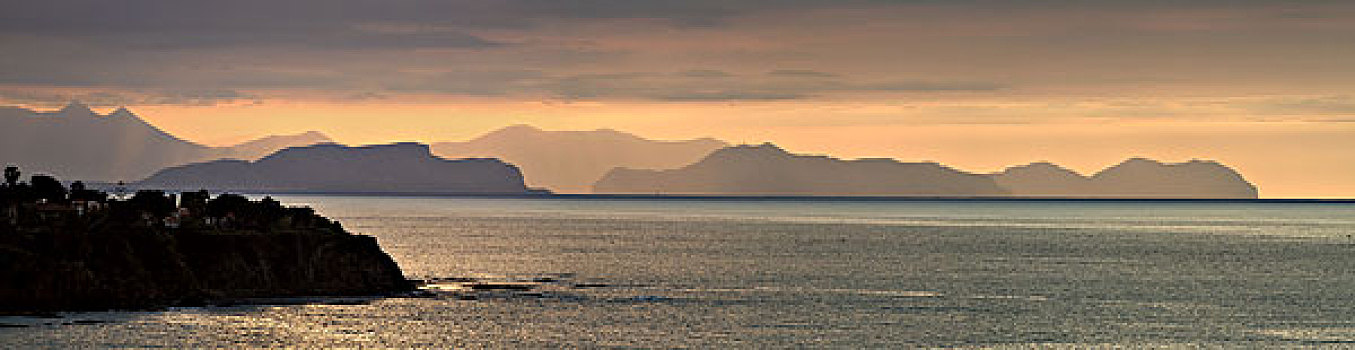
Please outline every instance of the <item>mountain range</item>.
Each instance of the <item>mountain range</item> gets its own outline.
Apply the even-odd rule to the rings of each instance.
[[[401,193],[438,194],[525,194],[530,192],[524,184],[521,172],[514,166],[495,159],[443,159],[432,155],[427,145],[414,143],[400,143],[354,147],[327,143],[308,146],[287,148],[255,161],[227,159],[172,167],[165,169],[134,185],[140,188],[156,188],[176,190],[210,189],[217,191],[282,192]]]
[[[228,147],[210,147],[178,138],[148,123],[126,108],[120,108],[106,115],[97,114],[87,106],[79,103],[72,103],[57,111],[41,112],[15,107],[0,107],[0,162],[19,165],[32,172],[59,174],[65,178],[91,181],[115,181],[140,179],[166,167],[200,161],[225,158],[256,159],[282,148],[330,141],[328,137],[316,132],[295,135],[273,136]]]
[[[825,156],[797,155],[769,143],[758,145],[740,145],[720,149],[694,164],[671,170],[654,170],[618,168],[606,174],[593,188],[596,193],[674,194],[848,196],[867,195],[890,196],[952,196],[975,197],[1001,196],[1009,194],[990,177],[962,172],[936,163],[904,163],[889,159],[842,160]]]
[[[444,142],[432,144],[432,149],[437,155],[448,158],[488,157],[497,158],[516,165],[522,169],[530,186],[547,188],[553,191],[565,193],[588,193],[595,182],[613,168],[668,169],[690,164],[718,149],[729,145],[725,142],[709,138],[679,141],[659,141],[645,139],[631,134],[609,129],[586,131],[547,131],[524,125],[514,125],[497,130],[466,142]]]
[[[1032,197],[1148,198],[1222,198],[1247,199],[1258,198],[1258,189],[1234,170],[1218,162],[1198,159],[1180,163],[1166,163],[1144,158],[1132,158],[1087,177],[1052,163],[1042,162],[1010,168],[996,174],[991,174],[998,184],[1011,191],[1013,196]]]
[[[1233,169],[1213,161],[1200,160],[1171,164],[1137,157],[1087,176],[1048,162],[1033,163],[990,174],[969,173],[932,162],[904,162],[880,158],[846,160],[824,156],[792,154],[772,144],[732,146],[711,138],[676,141],[657,141],[610,129],[583,131],[547,131],[524,125],[509,126],[465,142],[445,142],[428,145],[408,143],[359,147],[339,146],[319,132],[272,136],[227,147],[209,147],[181,139],[151,125],[123,107],[102,116],[83,104],[73,103],[53,113],[12,107],[0,107],[0,162],[19,165],[28,172],[57,174],[65,178],[98,182],[143,179],[141,185],[188,189],[196,187],[216,189],[357,192],[521,193],[531,186],[564,193],[702,194],[721,195],[852,195],[979,197],[1178,198],[1257,198],[1257,189]]]
[[[698,162],[678,169],[654,170],[618,168],[608,173],[594,185],[594,191],[600,193],[641,194],[768,195],[819,196],[855,196],[1032,197],[1099,198],[1210,198],[1257,199],[1257,189],[1232,169],[1213,161],[1195,160],[1186,163],[1168,164],[1142,158],[1132,158],[1088,177],[1053,164],[1044,162],[1009,168],[997,174],[977,174],[960,171],[933,162],[907,163],[881,158],[845,160],[825,156],[795,155],[769,143],[760,145],[740,145],[717,150]]]

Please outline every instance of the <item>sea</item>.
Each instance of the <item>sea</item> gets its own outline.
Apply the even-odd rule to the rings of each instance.
[[[134,347],[651,348],[1355,348],[1355,204],[1312,202],[1207,202],[782,199],[770,198],[550,198],[312,196],[276,196],[286,204],[312,206],[354,232],[374,236],[410,278],[428,281],[420,295],[388,298],[315,298],[244,305],[181,308],[153,311],[68,313],[43,317],[0,317],[0,348]]]

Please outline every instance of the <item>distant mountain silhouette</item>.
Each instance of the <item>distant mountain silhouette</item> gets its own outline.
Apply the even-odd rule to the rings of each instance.
[[[0,111],[0,162],[18,164],[27,169],[60,174],[72,179],[116,180],[147,174],[168,165],[179,164],[199,159],[204,155],[211,152],[211,148],[177,138],[152,126],[125,109],[120,109],[106,116],[96,114],[85,105],[73,103],[58,111],[49,113],[41,113],[19,108],[6,108]]]
[[[1091,180],[1073,171],[1048,162],[1039,162],[1021,166],[1011,167],[1000,173],[991,175],[997,184],[1011,192],[1012,196],[1039,197],[1070,197],[1089,196],[1096,192]]]
[[[131,180],[142,178],[164,167],[220,158],[254,159],[283,147],[306,145],[329,139],[316,133],[262,139],[231,147],[208,147],[175,137],[146,122],[124,107],[106,115],[99,115],[83,104],[72,103],[60,110],[53,112],[40,112],[14,107],[0,107],[0,163],[16,164],[32,171],[57,174],[70,179],[106,181]]]
[[[1014,196],[1041,197],[1126,198],[1142,198],[1249,199],[1258,198],[1257,188],[1232,169],[1217,162],[1200,160],[1194,160],[1184,163],[1167,164],[1144,158],[1132,158],[1087,177],[1049,163],[1035,163],[1024,166],[1010,168],[1000,173],[991,175],[998,184],[1011,191]]]
[[[1133,158],[1088,177],[1051,163],[1042,162],[1009,168],[997,174],[973,174],[953,169],[937,163],[903,163],[890,159],[842,160],[824,156],[794,155],[770,143],[761,145],[739,145],[718,150],[696,163],[674,170],[642,170],[618,168],[606,174],[594,187],[597,193],[639,194],[779,195],[831,195],[989,197],[998,196],[1096,198],[1185,198],[1248,199],[1257,198],[1257,189],[1236,172],[1217,162],[1198,160],[1176,164],[1167,164],[1143,158]]]
[[[609,170],[619,167],[647,169],[665,169],[678,167],[695,162],[715,150],[729,145],[724,142],[709,138],[681,141],[654,141],[611,129],[587,131],[547,131],[524,125],[515,125],[498,130],[466,142],[446,142],[433,144],[433,151],[440,156],[451,158],[480,157],[498,158],[521,167],[531,186],[548,188],[556,192],[587,193],[593,184]]]
[[[904,163],[889,159],[842,160],[825,156],[809,156],[792,154],[770,143],[759,145],[741,145],[720,149],[696,163],[674,170],[644,170],[617,168],[608,173],[594,186],[594,191],[600,193],[750,195],[821,195],[908,196],[1002,196],[1008,193],[987,176],[966,173],[935,163]]]
[[[221,158],[233,158],[254,160],[273,153],[279,150],[291,147],[304,146],[334,142],[328,136],[316,131],[310,131],[302,133],[287,135],[273,135],[241,143],[233,146],[221,148],[222,152]]]
[[[469,159],[449,160],[433,156],[427,145],[412,143],[351,147],[335,144],[325,144],[288,148],[254,161],[222,160],[170,167],[134,185],[138,187],[190,190],[201,189],[218,190],[296,192],[406,193],[481,194],[522,194],[528,192],[520,172],[515,166],[495,159]]]

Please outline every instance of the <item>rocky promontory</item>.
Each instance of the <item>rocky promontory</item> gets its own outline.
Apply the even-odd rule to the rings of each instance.
[[[74,184],[70,191],[37,175],[32,182],[0,184],[0,313],[24,313],[79,310],[142,309],[172,306],[194,306],[242,299],[311,296],[370,296],[394,294],[414,289],[390,256],[383,252],[373,237],[348,233],[340,224],[315,214],[310,208],[286,207],[268,198],[255,202],[241,196],[225,194],[211,199],[206,192],[189,192],[176,196],[157,191],[142,191],[125,200],[108,199],[106,195]]]

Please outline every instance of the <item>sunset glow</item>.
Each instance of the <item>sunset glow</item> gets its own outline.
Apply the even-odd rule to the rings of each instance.
[[[724,3],[527,6],[519,3],[431,2],[418,11],[394,7],[362,7],[366,12],[344,13],[250,1],[208,5],[154,5],[155,13],[93,1],[77,7],[31,4],[33,14],[63,15],[55,19],[8,18],[1,36],[9,54],[0,58],[0,103],[47,110],[76,99],[104,108],[126,105],[169,133],[203,144],[224,145],[268,135],[316,130],[348,144],[459,141],[508,125],[528,124],[550,130],[616,129],[656,139],[718,138],[734,143],[772,141],[798,152],[938,161],[964,170],[989,171],[1040,160],[1054,161],[1088,174],[1133,155],[1169,160],[1214,159],[1236,167],[1261,188],[1262,197],[1355,197],[1355,155],[1347,151],[1355,145],[1355,74],[1347,66],[1355,57],[1346,40],[1355,32],[1355,6],[1340,2],[1196,2],[1185,6],[1109,1],[1063,6],[969,1],[940,3],[924,2]],[[306,13],[306,21],[288,22],[297,13]]]

